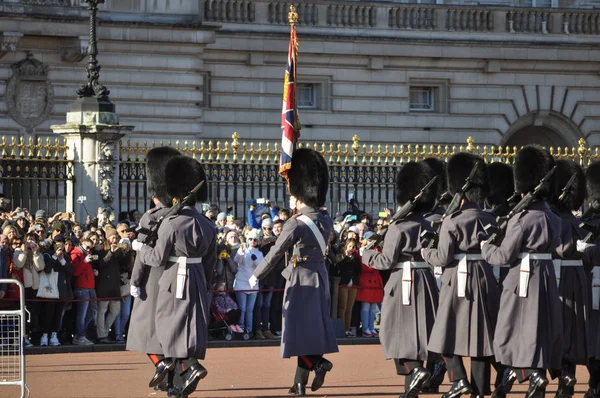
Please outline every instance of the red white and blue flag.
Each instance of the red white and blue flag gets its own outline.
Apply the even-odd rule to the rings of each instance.
[[[279,174],[287,180],[287,176],[288,172],[291,167],[292,156],[300,135],[300,131],[301,127],[297,109],[296,98],[296,63],[298,51],[298,43],[295,25],[292,25],[290,39],[287,64],[284,81],[282,116],[281,124],[282,132],[281,154],[280,163]]]

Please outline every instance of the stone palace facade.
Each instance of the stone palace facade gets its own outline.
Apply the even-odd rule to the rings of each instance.
[[[363,1],[301,0],[294,2],[299,12],[298,96],[303,141],[348,141],[358,133],[362,142],[447,144],[462,143],[471,135],[477,144],[518,145],[535,142],[550,146],[575,146],[581,137],[591,146],[600,144],[600,9],[600,0],[441,0]],[[121,124],[136,126],[130,140],[160,140],[229,139],[235,130],[246,140],[279,141],[283,80],[289,37],[288,13],[290,2],[263,0],[107,0],[100,8],[98,25],[100,80],[111,92],[110,99],[116,104]],[[77,89],[85,80],[89,29],[87,7],[82,0],[0,0],[0,135],[51,135],[50,125],[62,124]]]

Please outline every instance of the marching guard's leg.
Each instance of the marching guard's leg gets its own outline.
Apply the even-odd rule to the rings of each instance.
[[[482,397],[487,394],[489,396],[490,384],[490,373],[491,371],[490,358],[486,357],[482,357],[478,358],[471,358],[471,384],[473,391],[473,395],[478,397]]]
[[[461,396],[465,394],[470,394],[474,392],[468,380],[462,357],[456,355],[444,354],[443,357],[446,363],[450,380],[453,383],[450,391],[444,394],[442,398],[453,398]]]
[[[589,388],[584,397],[585,398],[600,398],[600,360],[595,358],[591,358],[587,367],[589,372],[590,376],[588,383]]]
[[[517,377],[520,383],[521,383],[527,380],[530,382],[529,387],[525,395],[526,398],[536,398],[545,396],[545,389],[548,384],[548,380],[546,377],[546,369],[521,368],[516,370]]]
[[[443,383],[444,377],[446,373],[446,365],[442,358],[440,354],[429,352],[427,360],[426,369],[430,372],[431,376],[429,380],[424,384],[422,392],[425,393],[439,393],[439,386]]]
[[[423,367],[423,361],[402,359],[394,359],[396,370],[398,375],[405,375],[405,393],[400,397],[409,398],[417,398],[422,391],[423,386],[429,379],[431,375],[430,372]]]
[[[311,366],[307,363],[303,357],[298,357],[298,362],[293,385],[287,393],[291,395],[304,396],[306,393],[306,386],[308,382],[310,371]]]
[[[575,375],[576,369],[576,364],[572,363],[564,358],[562,364],[562,368],[559,377],[559,387],[555,396],[555,397],[560,398],[566,398],[574,396],[574,387],[577,382]]]

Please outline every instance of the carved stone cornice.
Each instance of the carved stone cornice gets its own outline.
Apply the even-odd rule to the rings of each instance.
[[[63,44],[61,48],[61,60],[64,62],[68,62],[77,63],[84,59],[88,53],[89,43],[89,36],[80,36],[78,37],[64,38]]]
[[[0,32],[0,58],[2,58],[6,53],[11,52],[15,52],[17,48],[19,42],[23,34],[19,32]]]

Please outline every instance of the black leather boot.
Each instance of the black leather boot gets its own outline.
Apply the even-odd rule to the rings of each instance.
[[[433,372],[430,378],[424,385],[422,391],[424,393],[439,393],[439,387],[443,382],[446,371],[446,365],[444,361],[439,361],[435,363]]]
[[[600,398],[600,389],[589,388],[586,393],[585,392],[584,398]]]
[[[181,387],[181,395],[186,396],[192,394],[195,390],[198,384],[201,379],[205,378],[208,372],[201,364],[195,363],[185,370],[181,376],[183,383]]]
[[[515,371],[511,369],[506,369],[503,377],[500,383],[492,394],[492,398],[505,398],[511,390],[514,383],[517,379],[517,375]]]
[[[326,373],[332,370],[333,364],[329,361],[323,358],[315,365],[314,369],[315,375],[311,387],[311,391],[316,391],[321,388],[323,384],[325,379]]]
[[[450,391],[444,394],[441,398],[455,398],[464,395],[473,393],[473,390],[468,380],[465,378],[454,382]]]
[[[573,397],[574,393],[574,387],[577,382],[575,375],[571,374],[565,374],[559,377],[559,386],[555,398],[568,398]]]
[[[295,383],[290,389],[287,394],[299,396],[304,396],[306,393],[306,387],[304,384],[300,383]]]
[[[168,373],[170,371],[175,367],[175,361],[170,358],[166,358],[157,363],[155,373],[150,382],[149,383],[149,387],[154,387],[160,384]]]
[[[531,375],[529,379],[530,383],[528,390],[524,398],[543,398],[545,395],[545,389],[548,384],[548,381],[544,374],[537,371],[534,371]]]
[[[416,398],[422,390],[424,384],[430,379],[431,375],[429,371],[422,367],[415,367],[409,375],[410,377],[410,383],[406,387],[405,392],[403,396],[405,398]]]

